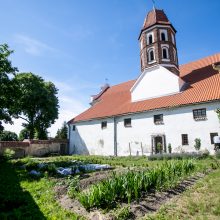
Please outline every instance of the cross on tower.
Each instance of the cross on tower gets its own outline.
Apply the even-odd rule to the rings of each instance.
[[[155,10],[155,0],[152,0],[153,6],[153,10]]]

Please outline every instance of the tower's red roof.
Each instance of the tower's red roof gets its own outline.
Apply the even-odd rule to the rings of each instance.
[[[151,26],[155,24],[171,24],[163,10],[153,9],[155,10],[150,11],[147,16],[144,22],[143,29],[149,28]]]
[[[171,25],[171,26],[175,32],[176,32],[175,28],[172,25],[168,18],[163,10],[155,9],[154,9],[148,13],[146,17],[142,28],[141,33],[145,30],[151,27],[152,26],[157,24],[162,25]]]
[[[130,89],[134,84],[136,80],[133,80],[110,87],[108,90],[99,97],[99,101],[93,106],[79,115],[72,119],[69,123],[84,121],[100,118],[111,117],[115,116],[140,112],[164,108],[168,108],[177,107],[185,105],[189,105],[199,103],[220,100],[220,73],[216,70],[213,69],[212,64],[220,62],[220,53],[180,66],[180,78],[188,83],[188,87],[182,92],[177,94],[160,97],[136,102],[131,102],[131,96]]]

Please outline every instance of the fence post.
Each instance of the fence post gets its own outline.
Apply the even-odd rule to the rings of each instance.
[[[129,143],[129,147],[130,157],[131,155],[131,150],[130,141]]]
[[[142,157],[144,155],[142,142],[141,141],[141,145]]]

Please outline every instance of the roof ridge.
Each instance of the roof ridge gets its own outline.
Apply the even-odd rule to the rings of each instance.
[[[212,57],[217,56],[219,55],[220,57],[220,52],[210,55],[207,56],[202,58],[196,59],[198,60],[191,61],[187,63],[182,64],[181,63],[180,68],[186,65],[188,65],[201,61],[205,60]]]

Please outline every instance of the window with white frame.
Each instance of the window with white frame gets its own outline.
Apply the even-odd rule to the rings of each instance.
[[[152,49],[151,47],[148,51],[148,63],[155,61],[155,55],[153,47]]]
[[[154,39],[153,32],[149,33],[147,35],[147,45],[149,45],[153,43],[154,41]]]
[[[168,47],[164,47],[166,46],[162,47],[162,59],[164,59],[168,60],[169,58],[169,51]]]
[[[163,41],[168,41],[168,37],[167,30],[160,30],[160,40]]]

